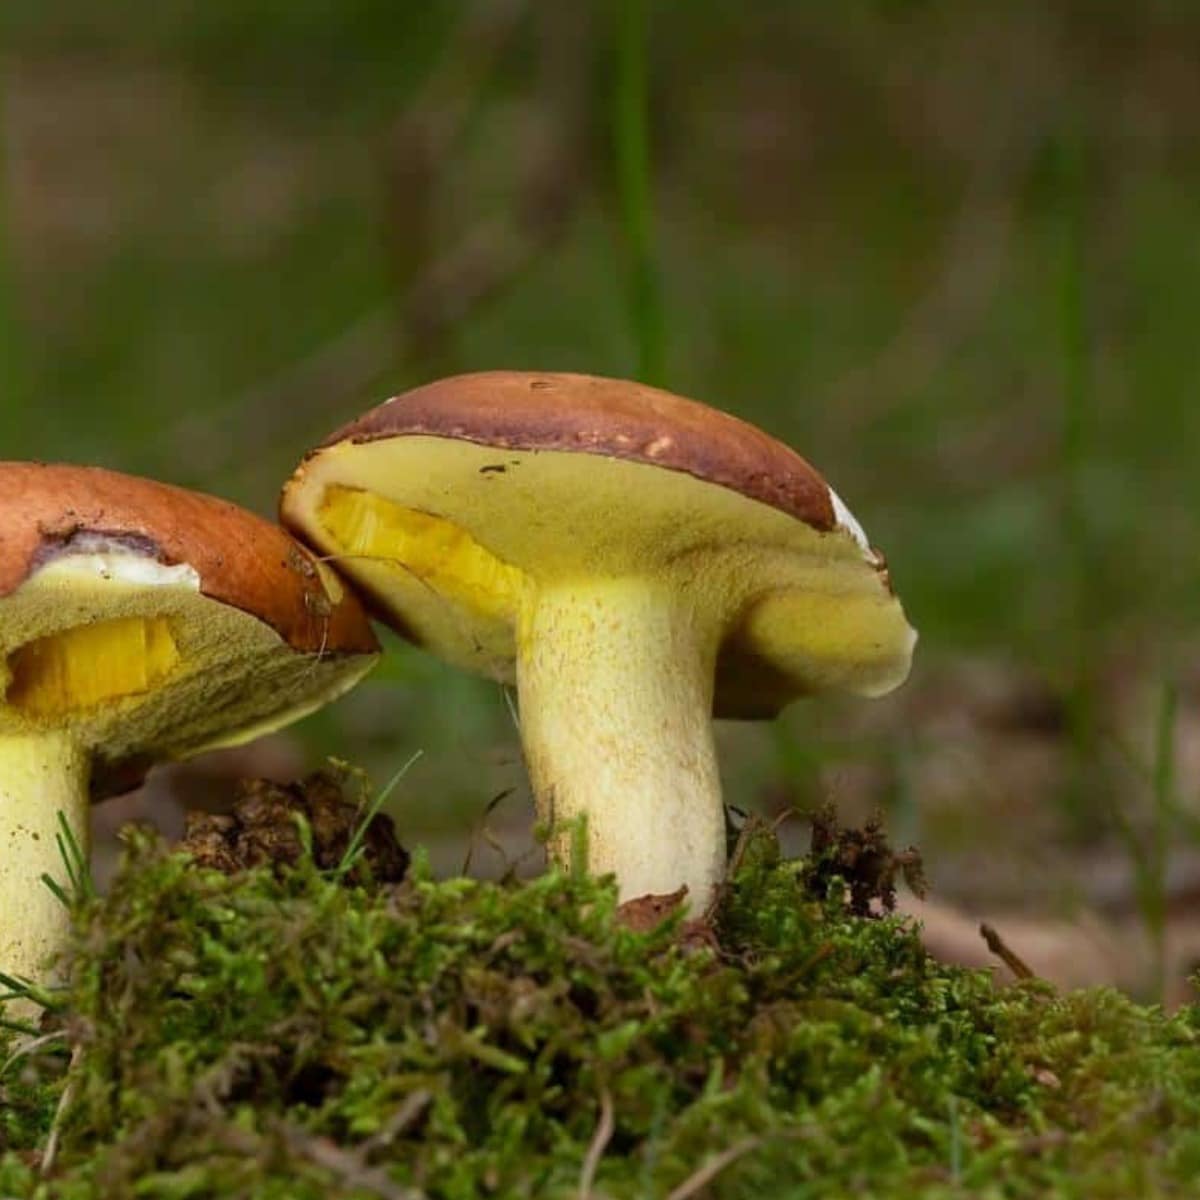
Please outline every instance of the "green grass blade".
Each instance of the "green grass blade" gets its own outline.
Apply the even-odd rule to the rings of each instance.
[[[43,873],[40,880],[64,906],[69,909],[73,907],[72,893],[63,887],[48,873]]]
[[[418,748],[396,772],[372,802],[354,834],[333,874],[339,877],[352,870],[361,852],[368,827],[390,795],[412,767],[423,755],[424,751]]]
[[[613,100],[614,142],[619,208],[630,259],[629,276],[629,306],[637,345],[637,374],[645,383],[662,384],[665,376],[665,321],[656,262],[650,148],[648,126],[648,65],[647,42],[648,14],[646,0],[618,0],[616,11],[616,63]]]
[[[0,457],[17,458],[24,453],[28,421],[23,337],[18,312],[16,276],[13,261],[12,239],[8,200],[4,184],[4,174],[0,171]],[[0,163],[4,162],[5,94],[4,61],[0,57]]]
[[[3,996],[0,1000],[20,999],[29,1001],[45,1009],[56,1010],[62,1006],[54,997],[50,990],[27,980],[21,979],[0,971],[0,985],[8,989],[10,994]]]

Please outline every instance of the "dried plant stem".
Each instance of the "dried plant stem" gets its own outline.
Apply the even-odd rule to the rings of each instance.
[[[982,923],[978,929],[990,952],[999,957],[1018,979],[1036,978],[1035,973],[1004,941],[996,929],[987,923]]]
[[[596,1173],[605,1150],[613,1134],[615,1128],[613,1103],[611,1093],[607,1087],[601,1087],[600,1092],[600,1116],[581,1168],[579,1186],[579,1200],[590,1200]]]
[[[76,1043],[72,1049],[67,1072],[67,1079],[59,1099],[44,1148],[40,1165],[41,1174],[45,1175],[51,1171],[56,1161],[61,1141],[61,1132],[64,1118],[74,1099],[77,1080],[77,1067],[81,1057],[83,1048],[82,1043]]]
[[[707,1162],[668,1194],[666,1200],[688,1200],[699,1193],[721,1172],[738,1159],[759,1148],[765,1139],[757,1136],[751,1136],[738,1141]]]

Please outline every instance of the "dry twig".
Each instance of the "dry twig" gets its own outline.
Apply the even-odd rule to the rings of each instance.
[[[757,1136],[750,1136],[735,1143],[707,1162],[668,1194],[666,1200],[688,1200],[699,1192],[721,1172],[738,1159],[759,1148],[763,1143],[764,1138]]]
[[[427,1200],[426,1192],[396,1184],[384,1171],[369,1165],[360,1157],[342,1148],[328,1138],[314,1137],[299,1129],[281,1122],[276,1127],[289,1152],[305,1159],[336,1177],[340,1182],[353,1189],[371,1193],[383,1200]]]
[[[980,933],[990,951],[1002,960],[1018,979],[1036,978],[1035,972],[1014,952],[1009,948],[995,928],[986,923],[982,923],[979,928]]]
[[[591,1200],[594,1181],[598,1166],[615,1129],[613,1103],[610,1091],[606,1086],[600,1089],[600,1116],[581,1168],[579,1184],[579,1200]]]
[[[74,1098],[77,1082],[77,1069],[83,1048],[82,1043],[77,1042],[72,1049],[67,1074],[67,1080],[59,1099],[46,1143],[44,1148],[40,1166],[41,1174],[46,1175],[53,1169],[61,1142],[61,1131],[65,1116]]]
[[[417,1089],[408,1095],[394,1113],[372,1137],[363,1143],[362,1153],[366,1159],[376,1150],[388,1146],[417,1121],[433,1101],[433,1093],[427,1089]]]

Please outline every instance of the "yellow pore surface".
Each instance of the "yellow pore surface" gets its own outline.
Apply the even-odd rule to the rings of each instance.
[[[10,681],[5,700],[16,708],[37,718],[84,709],[111,699],[148,692],[167,678],[181,660],[166,618],[127,617],[71,629],[31,641],[9,655]]]
[[[237,743],[290,722],[348,688],[373,663],[373,656],[335,659],[297,653],[269,626],[249,614],[203,596],[195,579],[168,568],[156,584],[153,567],[139,567],[133,580],[92,556],[65,557],[45,566],[0,603],[0,735],[56,731],[114,761],[139,754],[157,758],[181,757],[206,748]]]
[[[845,532],[821,533],[771,507],[677,471],[583,453],[497,450],[454,439],[414,436],[329,447],[307,462],[285,496],[284,512],[344,572],[367,590],[412,639],[467,669],[506,681],[513,680],[517,630],[543,590],[601,579],[641,580],[673,596],[722,642],[744,645],[746,659],[761,658],[794,679],[797,690],[843,687],[858,691],[886,691],[906,674],[913,636],[895,599],[853,538]]]

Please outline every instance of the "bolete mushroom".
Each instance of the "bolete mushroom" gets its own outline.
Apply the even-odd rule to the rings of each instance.
[[[357,582],[379,615],[416,643],[465,669],[517,686],[523,748],[540,815],[553,829],[552,853],[567,858],[572,820],[584,815],[589,868],[616,874],[621,898],[668,893],[686,883],[693,904],[704,904],[724,872],[725,828],[711,717],[771,717],[796,696],[835,690],[877,695],[897,686],[907,675],[915,637],[890,586],[885,563],[839,498],[804,459],[748,423],[693,401],[636,383],[580,375],[514,372],[464,374],[395,397],[341,430],[306,458],[282,492],[281,520]]]
[[[88,801],[133,786],[153,762],[186,757],[210,748],[233,745],[284,726],[326,703],[353,685],[375,663],[379,647],[360,604],[333,573],[274,524],[216,498],[96,468],[0,462],[0,971],[34,979],[68,934],[67,912],[41,880],[43,873],[62,881],[63,866],[56,840],[60,812],[81,847],[85,847]]]

